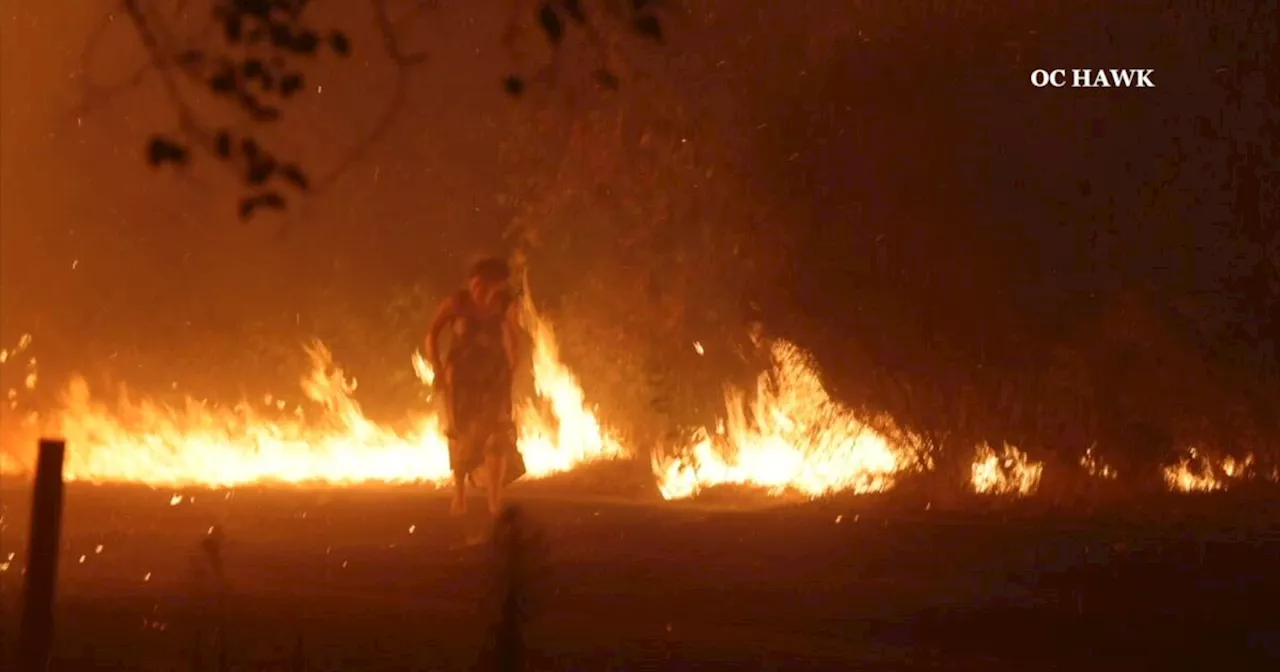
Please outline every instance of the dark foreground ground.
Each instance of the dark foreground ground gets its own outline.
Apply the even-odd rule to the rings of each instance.
[[[798,505],[746,508],[573,499],[528,487],[517,499],[548,540],[547,575],[540,585],[541,607],[528,635],[542,669],[555,670],[916,670],[1016,670],[1275,669],[1280,657],[1280,519],[1259,500],[1180,500],[1181,513],[1141,516],[1113,514],[1033,516],[1007,511],[964,514],[856,498]],[[225,530],[225,650],[230,669],[390,670],[468,669],[476,659],[487,617],[488,546],[463,546],[464,524],[448,519],[444,495],[414,488],[319,490],[249,488],[226,492],[188,491],[179,503],[171,490],[75,485],[68,490],[54,670],[196,669],[196,657],[215,670],[215,646],[207,643],[217,614],[214,599],[200,592],[201,540],[215,523]],[[17,554],[1,577],[5,646],[12,649],[29,492],[6,488],[0,559]]]

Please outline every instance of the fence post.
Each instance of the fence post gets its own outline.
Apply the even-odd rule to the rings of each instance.
[[[65,454],[65,441],[58,439],[41,439],[39,449],[34,485],[25,579],[24,583],[18,647],[18,663],[20,672],[44,672],[48,665],[51,651],[53,628],[53,605],[55,590],[63,500],[63,469]]]
[[[523,512],[517,506],[507,505],[494,523],[493,538],[493,612],[494,620],[491,624],[478,668],[490,672],[519,672],[527,668],[527,652],[524,630],[526,622],[530,616],[530,584],[541,561],[540,540],[537,535],[531,533]]]

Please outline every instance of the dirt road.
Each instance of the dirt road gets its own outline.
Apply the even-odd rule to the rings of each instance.
[[[1143,524],[1103,518],[1055,521],[895,508],[860,499],[735,511],[715,507],[556,498],[528,490],[520,502],[548,541],[547,575],[538,585],[539,609],[528,636],[545,669],[984,669],[1130,669],[1191,661],[1265,670],[1280,659],[1280,619],[1273,618],[1279,594],[1280,530],[1270,525]],[[226,652],[231,665],[250,670],[304,658],[310,670],[466,669],[474,662],[487,617],[488,546],[462,543],[483,524],[448,519],[444,496],[417,488],[318,490],[267,488],[217,492],[74,485],[68,492],[58,611],[58,669],[188,669],[197,654],[211,661],[216,592],[201,545],[215,524],[224,536]],[[13,638],[28,492],[8,490],[0,557],[17,554],[0,577],[6,641]]]

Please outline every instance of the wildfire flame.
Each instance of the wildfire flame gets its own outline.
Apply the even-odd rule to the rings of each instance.
[[[831,399],[807,356],[792,344],[780,340],[772,345],[773,371],[760,374],[755,399],[749,407],[741,391],[729,390],[726,394],[728,421],[713,434],[700,432],[693,446],[680,455],[656,459],[655,468],[662,494],[669,499],[688,497],[709,486],[728,484],[748,484],[764,488],[775,494],[790,490],[814,497],[835,491],[876,492],[889,488],[901,472],[927,467],[919,442],[904,433],[898,442],[877,431]],[[886,420],[881,425],[892,427]]]
[[[68,479],[95,482],[137,482],[173,486],[233,486],[262,481],[287,483],[440,480],[448,473],[447,451],[435,417],[424,418],[403,435],[380,426],[366,418],[351,394],[355,387],[332,362],[330,351],[318,342],[306,348],[313,368],[302,381],[303,392],[326,411],[317,418],[310,418],[298,407],[291,417],[265,413],[244,402],[227,410],[189,399],[181,408],[173,408],[145,399],[136,402],[124,392],[114,409],[92,398],[84,379],[74,379],[64,394],[62,407],[55,413],[51,423],[75,450],[68,451],[65,472]]]
[[[1095,454],[1092,446],[1086,450],[1080,461],[1080,465],[1084,468],[1089,475],[1100,478],[1109,479],[1116,479],[1118,472],[1113,467],[1100,460]]]
[[[405,430],[396,431],[368,419],[353,396],[357,382],[346,378],[323,343],[315,342],[306,347],[312,368],[300,383],[307,398],[324,409],[320,417],[309,417],[299,406],[290,417],[264,412],[244,402],[228,410],[190,399],[178,409],[144,399],[135,402],[125,392],[113,409],[92,398],[86,381],[74,378],[63,395],[63,404],[49,419],[49,429],[77,448],[68,452],[65,474],[69,481],[134,482],[171,486],[231,486],[260,482],[348,484],[362,482],[445,482],[451,477],[446,443],[438,416],[431,412],[414,419]],[[541,404],[529,401],[517,409],[519,441],[529,477],[535,478],[561,472],[587,461],[624,455],[622,448],[601,426],[593,410],[587,407],[576,379],[559,360],[552,329],[526,301],[525,322],[533,338],[533,369]],[[9,454],[0,454],[0,472],[23,473],[30,467]],[[434,382],[435,374],[418,353],[413,354],[414,369],[426,384]],[[280,411],[282,402],[267,397],[263,404]]]
[[[1026,455],[1015,447],[1007,444],[1004,445],[1002,454],[997,454],[987,443],[978,445],[976,458],[971,469],[972,485],[977,492],[985,494],[1007,494],[1028,495],[1034,492],[1039,485],[1043,469],[1043,463],[1029,461]]]
[[[312,367],[300,383],[306,397],[323,411],[317,415],[268,394],[258,406],[243,402],[228,409],[189,399],[177,408],[123,393],[111,407],[92,397],[87,382],[76,377],[63,393],[61,406],[43,419],[29,412],[23,419],[24,430],[38,428],[65,438],[74,449],[68,452],[64,473],[72,481],[144,483],[157,486],[233,486],[260,482],[345,484],[422,482],[442,484],[450,479],[446,441],[437,414],[428,410],[393,428],[369,420],[354,397],[357,385],[336,366],[328,349],[318,341],[305,347]],[[759,375],[754,396],[728,388],[724,420],[712,431],[695,431],[688,445],[656,451],[652,466],[658,488],[665,499],[691,498],[707,487],[744,484],[775,494],[787,492],[813,497],[839,491],[877,492],[889,489],[904,474],[933,467],[922,440],[887,418],[859,414],[831,399],[808,355],[790,342],[774,341],[769,348],[773,366]],[[561,363],[552,327],[526,298],[521,316],[533,342],[532,359],[536,396],[516,408],[519,444],[531,479],[563,472],[592,461],[634,456],[602,425],[573,374]],[[982,443],[971,466],[971,485],[977,493],[1031,495],[1039,485],[1043,467],[1009,444],[999,453]],[[1170,489],[1181,491],[1213,491],[1255,474],[1253,457],[1212,461],[1192,448],[1181,461],[1163,472]],[[1115,470],[1099,461],[1090,448],[1080,460],[1083,467],[1098,478],[1116,478]],[[29,473],[30,463],[0,451],[0,474]],[[419,353],[412,354],[412,367],[429,390],[436,381],[435,373]],[[0,350],[0,364],[14,364],[32,345],[28,334],[12,349]],[[35,357],[26,357],[23,388],[37,385]],[[18,408],[19,389],[7,390],[10,410]]]
[[[1236,482],[1254,475],[1254,457],[1251,453],[1238,460],[1229,456],[1216,463],[1198,451],[1195,447],[1190,447],[1177,464],[1165,468],[1164,473],[1165,482],[1171,489],[1182,492],[1213,492],[1227,489],[1232,482]]]
[[[603,458],[618,458],[626,454],[622,447],[602,426],[592,409],[588,408],[584,394],[576,378],[559,360],[558,350],[551,325],[535,311],[530,300],[523,304],[524,324],[533,341],[533,369],[537,397],[546,402],[550,412],[544,412],[532,401],[526,401],[519,410],[520,444],[530,474],[536,476],[568,470],[577,464]]]

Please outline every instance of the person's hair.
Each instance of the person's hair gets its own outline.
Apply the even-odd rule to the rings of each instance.
[[[495,256],[489,256],[478,259],[470,265],[469,277],[478,278],[490,282],[505,282],[510,278],[511,272],[510,267],[506,260]]]

